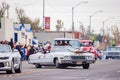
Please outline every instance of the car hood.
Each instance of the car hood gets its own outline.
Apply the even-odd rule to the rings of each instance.
[[[0,53],[0,57],[5,57],[12,56],[11,53]]]
[[[80,53],[68,52],[55,52],[51,54],[55,55],[54,54],[66,56],[93,56],[94,58],[94,54],[90,53]]]

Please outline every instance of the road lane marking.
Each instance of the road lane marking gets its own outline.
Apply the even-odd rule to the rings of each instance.
[[[120,73],[120,71],[117,71],[117,73]]]
[[[5,76],[0,76],[2,78],[12,78],[16,76],[20,76],[24,75],[31,74],[39,72],[49,71],[53,69],[38,69],[40,70],[36,69],[32,70],[31,68],[31,70],[27,70],[22,72],[22,73],[9,74],[3,75]]]
[[[111,76],[107,74],[105,75],[101,76],[104,78]]]

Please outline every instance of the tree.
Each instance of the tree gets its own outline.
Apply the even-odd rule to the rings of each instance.
[[[31,26],[34,26],[32,27],[34,31],[38,31],[43,29],[39,26],[40,20],[38,19],[34,19],[36,20],[32,21]]]
[[[79,24],[79,30],[82,34],[81,38],[84,39],[86,39],[87,35],[86,37],[86,29],[82,23],[83,22],[79,22],[80,26]]]
[[[79,28],[80,32],[84,35],[85,33],[85,28],[82,23],[83,22],[78,22],[80,23]]]
[[[112,26],[112,33],[114,37],[114,39],[116,43],[116,46],[118,44],[120,37],[120,33],[117,25],[113,25],[115,26]]]
[[[9,9],[9,4],[8,4],[4,2],[2,2],[2,4],[0,6],[0,17],[4,17],[5,16],[5,12]]]
[[[82,34],[81,38],[82,36],[82,39],[89,39],[92,34],[93,34],[94,30],[92,28],[92,30],[89,35],[89,25],[88,28],[85,28],[82,22],[79,21],[79,30]]]
[[[25,11],[21,8],[18,9],[17,7],[15,10],[18,17],[19,18],[17,18],[20,23],[26,23],[27,24],[32,22],[29,17],[28,18],[25,14]]]
[[[59,31],[61,31],[59,30],[63,27],[64,23],[62,22],[63,21],[58,19],[57,21],[56,30]]]
[[[40,21],[39,19],[32,20],[28,17],[25,15],[25,11],[21,8],[20,9],[16,8],[15,11],[16,9],[16,13],[18,17],[18,21],[21,23],[27,24],[31,24],[33,31],[37,31],[42,29],[41,28],[39,25]]]
[[[99,35],[96,35],[96,40],[100,42],[102,42],[102,40],[103,36],[101,34],[97,34]]]

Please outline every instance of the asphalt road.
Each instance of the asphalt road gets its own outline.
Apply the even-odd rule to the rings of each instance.
[[[120,80],[120,60],[98,60],[96,63],[91,65],[89,69],[85,70],[86,69],[82,69],[82,67],[69,67],[66,69],[57,69],[54,67],[45,67],[38,69],[35,68],[34,65],[29,64],[25,61],[23,61],[23,69],[22,73],[18,74],[6,74],[5,72],[1,71],[0,74],[0,80]]]

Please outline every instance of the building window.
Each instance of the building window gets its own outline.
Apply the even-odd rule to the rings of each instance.
[[[25,37],[25,33],[23,32],[21,32],[22,39],[23,38]]]

